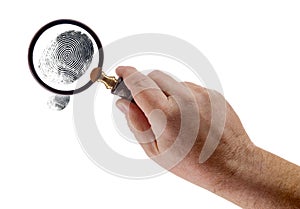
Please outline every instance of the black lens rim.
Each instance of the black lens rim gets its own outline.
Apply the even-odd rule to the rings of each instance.
[[[91,86],[94,82],[90,80],[83,86],[77,89],[71,90],[60,90],[53,88],[42,81],[39,77],[34,67],[33,60],[33,54],[34,48],[39,38],[45,31],[54,26],[62,24],[72,24],[82,28],[88,32],[93,38],[97,45],[99,57],[98,67],[102,68],[103,63],[104,55],[102,47],[100,40],[94,31],[84,24],[78,21],[70,19],[60,19],[51,22],[45,25],[37,31],[30,43],[28,51],[28,62],[31,73],[37,82],[41,85],[46,89],[56,94],[67,95],[71,95],[79,93],[85,90]]]

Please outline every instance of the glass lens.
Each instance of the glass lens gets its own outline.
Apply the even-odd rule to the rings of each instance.
[[[36,75],[39,79],[38,80],[43,86],[47,86],[51,89],[55,89],[64,92],[71,92],[77,89],[79,89],[90,83],[90,74],[93,69],[97,67],[101,67],[103,60],[103,54],[101,53],[102,47],[100,41],[90,29],[80,23],[73,21],[58,21],[59,24],[53,24],[49,23],[51,27],[46,25],[38,32],[33,40],[36,43],[31,43],[32,52],[28,53],[33,57],[29,58],[29,63],[31,60]],[[78,25],[73,24],[74,22]]]

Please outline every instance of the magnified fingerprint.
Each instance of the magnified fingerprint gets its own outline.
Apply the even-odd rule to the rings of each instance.
[[[50,109],[57,110],[63,110],[68,104],[70,100],[70,96],[55,95],[55,96],[50,97],[50,98],[47,103],[47,104]]]
[[[43,77],[49,81],[57,83],[68,84],[72,83],[85,73],[89,66],[92,60],[94,52],[93,44],[87,35],[78,31],[70,30],[72,31],[67,31],[57,36],[56,39],[51,42],[49,47],[45,49],[39,61],[38,67],[42,73]]]

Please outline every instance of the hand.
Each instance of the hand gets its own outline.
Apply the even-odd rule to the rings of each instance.
[[[155,71],[146,76],[138,72],[133,67],[118,67],[116,73],[123,78],[125,83],[132,93],[137,105],[122,99],[117,102],[117,106],[124,112],[127,118],[129,126],[148,156],[170,171],[190,181],[198,184],[203,187],[216,187],[220,180],[217,180],[215,174],[220,173],[223,179],[224,174],[234,172],[227,167],[228,162],[235,161],[241,153],[250,152],[254,147],[247,135],[238,117],[230,106],[224,99],[222,95],[214,91],[206,89],[195,84],[186,82],[182,83],[178,82],[168,75],[159,71]],[[202,181],[195,182],[194,175],[195,169]],[[212,110],[214,110],[214,122],[212,119]],[[214,105],[210,104],[213,99]]]
[[[123,99],[117,100],[117,105],[126,117],[130,128],[148,156],[159,164],[173,173],[189,181],[215,193],[243,207],[250,208],[281,208],[293,208],[296,204],[300,205],[300,183],[299,167],[292,164],[255,146],[250,140],[237,115],[221,94],[189,82],[178,82],[168,75],[159,71],[153,71],[147,76],[140,73],[133,67],[119,67],[115,70],[119,76],[123,78],[126,85],[131,91],[136,104],[131,103]],[[278,185],[286,171],[293,176],[294,180],[286,179],[282,184]],[[271,168],[264,165],[275,165]],[[286,193],[282,194],[283,189]]]

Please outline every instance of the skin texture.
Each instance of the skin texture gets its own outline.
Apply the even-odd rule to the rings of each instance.
[[[171,172],[232,202],[244,208],[300,208],[300,167],[257,147],[251,142],[236,113],[222,95],[215,91],[207,89],[189,82],[178,82],[168,75],[159,71],[154,71],[147,75],[140,74],[134,67],[119,67],[115,70],[119,76],[123,78],[126,85],[131,91],[136,104],[132,103],[123,99],[118,100],[116,104],[121,111],[125,114],[129,127],[148,156],[162,166]]]

